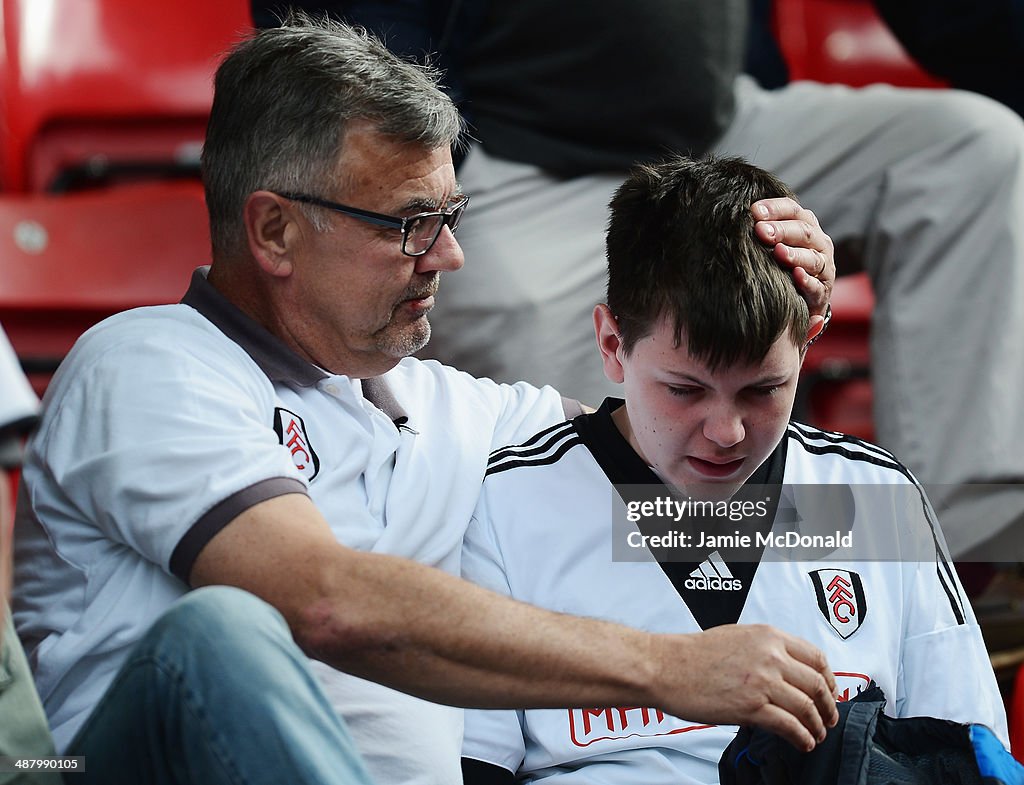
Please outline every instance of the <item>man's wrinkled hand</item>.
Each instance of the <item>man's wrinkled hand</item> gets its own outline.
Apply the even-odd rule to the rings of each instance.
[[[669,650],[661,652],[667,667],[673,671],[669,678],[678,680],[680,690],[676,707],[668,709],[676,715],[696,722],[720,724],[754,725],[776,733],[799,749],[808,751],[825,738],[827,728],[834,726],[838,720],[835,698],[836,684],[823,652],[805,641],[766,625],[723,625],[695,635],[667,636],[663,639]]]
[[[798,289],[807,301],[812,319],[810,334],[815,334],[821,330],[818,326],[823,322],[836,278],[833,242],[820,226],[813,212],[800,206],[795,200],[785,197],[760,200],[751,207],[755,220],[755,235],[773,250],[774,258],[782,265],[792,270]]]

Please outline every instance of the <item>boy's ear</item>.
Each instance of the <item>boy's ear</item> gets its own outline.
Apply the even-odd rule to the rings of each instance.
[[[276,194],[268,191],[257,191],[249,195],[243,208],[243,215],[250,253],[264,271],[273,276],[284,277],[291,273],[294,244],[300,241],[301,230],[295,222],[294,211],[290,203]]]
[[[624,372],[620,356],[621,342],[617,321],[607,305],[600,304],[595,307],[593,315],[596,338],[602,357],[604,372],[607,378],[614,383],[622,383],[624,379]]]

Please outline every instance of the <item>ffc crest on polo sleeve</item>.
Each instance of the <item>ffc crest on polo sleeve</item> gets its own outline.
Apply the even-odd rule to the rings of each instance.
[[[321,461],[310,443],[303,419],[295,413],[281,407],[276,407],[274,414],[274,429],[280,442],[289,452],[296,467],[308,481],[313,480],[319,472]]]

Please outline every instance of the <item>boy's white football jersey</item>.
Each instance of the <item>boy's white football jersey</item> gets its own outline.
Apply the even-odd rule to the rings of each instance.
[[[728,518],[702,532],[710,547],[696,547],[702,531],[688,530],[692,540],[675,561],[659,564],[644,547],[642,556],[622,557],[623,540],[642,537],[643,521],[624,535],[612,511],[624,509],[620,489],[637,486],[665,488],[620,435],[609,414],[621,403],[610,399],[599,411],[545,430],[525,443],[493,453],[480,502],[464,544],[463,575],[469,579],[517,599],[561,612],[605,619],[660,633],[693,633],[721,623],[766,623],[808,640],[824,652],[836,676],[841,700],[852,696],[873,681],[884,690],[892,716],[929,716],[987,724],[1007,744],[1005,712],[979,628],[957,579],[931,507],[912,475],[886,451],[854,438],[791,423],[777,448],[750,480],[778,490],[756,559],[734,561],[710,536],[736,532]],[[467,711],[463,756],[499,766],[530,782],[557,778],[560,784],[650,785],[718,782],[717,762],[737,728],[702,724],[642,706],[599,708],[583,706],[567,710]],[[795,550],[787,547],[786,532],[834,532],[839,540],[804,542]]]

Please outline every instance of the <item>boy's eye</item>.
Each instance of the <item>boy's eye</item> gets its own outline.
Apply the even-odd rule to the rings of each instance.
[[[768,386],[754,388],[755,394],[768,397],[775,395],[780,389],[780,385],[772,385]]]
[[[681,397],[692,396],[701,392],[701,388],[692,386],[674,386],[670,385],[668,388],[669,392],[673,395]]]

